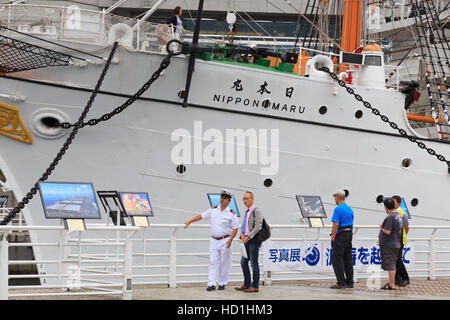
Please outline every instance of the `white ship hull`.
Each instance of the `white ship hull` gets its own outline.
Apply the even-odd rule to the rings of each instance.
[[[323,223],[329,224],[335,206],[332,194],[338,189],[349,190],[348,204],[355,210],[355,225],[378,225],[385,216],[384,207],[375,200],[381,195],[387,196],[398,194],[405,198],[415,225],[448,224],[450,178],[447,166],[400,135],[322,72],[316,71],[305,77],[243,64],[196,60],[187,108],[183,107],[179,94],[185,88],[188,60],[185,56],[177,56],[156,82],[128,109],[106,122],[82,128],[49,179],[53,181],[92,182],[96,190],[140,191],[148,192],[155,216],[150,218],[150,224],[182,223],[208,208],[209,204],[206,194],[225,188],[234,193],[242,214],[245,209],[240,200],[245,190],[252,191],[269,224],[304,224],[295,195],[317,195],[322,198],[327,216]],[[25,127],[30,131],[33,142],[29,145],[0,134],[0,168],[18,200],[23,198],[49,165],[64,143],[70,130],[46,127],[41,120],[46,117],[75,124],[87,102],[102,70],[104,64],[82,63],[75,59],[76,65],[45,68],[0,76],[0,103],[18,108]],[[17,39],[58,51],[88,57],[29,36],[29,34],[106,58],[110,50],[109,39],[117,25],[131,35],[129,44],[139,50],[119,48],[87,119],[96,118],[111,111],[135,93],[160,65],[164,55],[148,52],[158,47],[156,42],[157,26],[143,23],[135,30],[136,21],[93,11],[83,11],[79,22],[77,8],[6,6],[0,13],[11,28],[6,34]],[[360,95],[410,134],[424,140],[427,146],[447,157],[450,149],[447,141],[433,141],[421,136],[409,126],[404,107],[404,95],[393,89],[384,89],[384,70],[380,67],[361,66],[361,73],[375,67],[374,79],[354,73],[354,88]],[[27,225],[62,225],[60,220],[45,218],[41,201],[37,193],[34,198],[22,211]],[[34,246],[34,254],[37,261],[56,260],[60,252],[49,246]],[[256,143],[250,146],[247,140],[226,140],[229,130],[258,134]],[[52,241],[52,233],[29,231],[32,243],[48,243]],[[42,262],[39,273],[58,274],[58,265]],[[151,229],[150,237],[167,238],[167,229]],[[181,141],[190,156],[181,160],[176,157]],[[111,224],[108,214],[102,211],[102,220],[93,220],[86,223]],[[196,229],[196,236],[209,238],[209,229]],[[165,257],[154,256],[151,261],[164,265]],[[151,269],[133,270],[141,275],[156,272]],[[135,242],[135,252],[143,252],[143,243]],[[195,264],[206,257],[185,257]],[[182,175],[177,171],[177,166],[183,164],[187,169]],[[52,21],[40,20],[44,15],[51,15]],[[410,164],[406,169],[401,164],[406,158]],[[179,249],[190,245],[180,242]],[[286,231],[285,237],[298,231]],[[100,248],[92,253],[103,252],[107,249]],[[328,236],[329,230],[322,229],[322,233]],[[49,281],[57,283],[60,277]],[[358,234],[364,236],[363,229]]]
[[[448,218],[450,179],[446,164],[435,159],[406,139],[399,136],[386,124],[367,110],[351,96],[325,77],[317,80],[247,67],[197,60],[187,109],[183,108],[177,94],[184,87],[187,58],[177,56],[166,71],[144,96],[122,113],[103,123],[82,129],[48,181],[92,181],[96,190],[141,190],[149,193],[155,214],[150,223],[182,223],[208,207],[207,193],[227,188],[235,194],[240,210],[245,211],[240,199],[245,189],[254,192],[258,204],[272,224],[303,224],[295,195],[320,195],[328,217],[323,221],[328,225],[335,206],[332,195],[336,189],[347,189],[350,193],[348,203],[355,209],[355,225],[380,224],[385,214],[383,206],[375,201],[377,196],[399,194],[406,199],[415,224],[447,224]],[[32,131],[33,143],[28,145],[0,135],[0,166],[17,198],[21,199],[35,183],[61,147],[68,133],[63,133],[57,138],[44,137],[35,130],[35,116],[41,112],[61,117],[72,123],[77,120],[101,69],[91,66],[86,68],[72,67],[46,69],[0,78],[0,88],[9,94],[26,96],[26,101],[19,103],[3,102],[18,107],[25,126]],[[207,129],[218,129],[224,136],[227,129],[249,129],[279,130],[279,168],[274,175],[261,175],[261,168],[269,168],[266,164],[207,164],[201,158],[206,147],[212,143],[202,136]],[[158,66],[163,57],[159,55],[131,52],[120,48],[120,62],[113,65],[87,119],[96,118],[123,103]],[[410,134],[415,135],[409,126],[403,107],[404,96],[393,90],[356,88],[361,95]],[[183,175],[178,174],[171,155],[178,142],[171,138],[176,129],[187,129],[192,135],[192,164],[184,163],[187,169]],[[23,211],[26,223],[30,225],[60,225],[61,221],[45,219],[41,202],[37,195]],[[441,142],[424,141],[427,145],[443,155],[449,155],[450,145]],[[35,248],[36,260],[49,259],[57,254],[53,249]],[[30,232],[32,242],[47,242],[45,233]],[[266,80],[270,94],[261,95],[257,91]],[[243,90],[239,92],[232,88],[237,79],[242,80]],[[227,147],[239,148],[237,141],[223,147],[225,160]],[[409,168],[401,167],[404,158],[413,160]],[[272,101],[268,108],[262,108],[262,101],[268,98]],[[273,179],[272,187],[264,187],[264,179]],[[294,87],[292,98],[286,97],[285,90]],[[328,112],[322,116],[319,112],[320,106],[327,106]],[[361,119],[354,117],[357,110],[364,111]],[[107,223],[107,214],[103,211],[101,223]],[[418,206],[410,206],[411,199],[418,199]],[[260,152],[277,152],[259,147]],[[274,147],[269,135],[268,148]],[[156,237],[164,232],[152,231]],[[198,233],[207,236],[208,229]],[[248,144],[245,148],[247,156],[250,152]]]

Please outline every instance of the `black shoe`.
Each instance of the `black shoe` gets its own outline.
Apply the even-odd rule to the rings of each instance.
[[[335,284],[330,287],[332,289],[343,289],[347,287],[348,286]]]
[[[354,284],[348,284],[347,283],[346,288],[354,288]]]
[[[225,290],[225,285],[219,285],[218,288],[218,290]]]
[[[404,280],[400,282],[399,283],[398,285],[402,287],[405,286],[409,285],[410,283],[410,281],[408,280]]]
[[[216,289],[216,287],[214,286],[208,286],[206,290],[208,291],[212,291]]]

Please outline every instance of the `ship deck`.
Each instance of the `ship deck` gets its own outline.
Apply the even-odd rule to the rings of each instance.
[[[328,288],[335,283],[326,281],[292,281],[286,282],[280,281],[267,285],[260,286],[260,291],[256,293],[246,293],[234,290],[235,285],[239,287],[242,283],[230,282],[226,289],[222,291],[215,290],[210,292],[206,291],[206,285],[197,284],[183,284],[175,288],[159,285],[133,285],[132,300],[248,300],[364,300],[450,300],[450,279],[428,280],[411,279],[411,284],[405,287],[397,287],[397,291],[373,290],[368,288],[366,279],[360,279],[352,289],[347,288],[338,290]],[[58,296],[57,300],[106,300],[115,299],[120,300],[121,296],[108,296],[82,294],[70,296]],[[56,297],[35,296],[37,297],[14,297],[9,300],[52,300]],[[25,290],[10,289],[10,293],[25,293]],[[41,293],[57,292],[57,290],[43,289]],[[382,286],[388,280],[382,278],[380,282]]]

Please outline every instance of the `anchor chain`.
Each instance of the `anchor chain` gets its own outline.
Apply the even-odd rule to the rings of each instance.
[[[77,126],[78,128],[82,128],[86,126],[94,126],[103,121],[107,121],[116,115],[122,112],[132,104],[146,92],[152,84],[154,82],[158,79],[163,71],[169,66],[172,56],[176,54],[170,52],[164,59],[161,63],[159,67],[153,74],[145,84],[131,97],[121,105],[115,108],[112,112],[104,114],[100,117],[95,119],[91,119],[85,122],[79,123],[81,124],[76,123],[72,124],[68,122],[63,122],[57,125],[65,129]]]
[[[349,94],[353,95],[355,99],[363,104],[366,108],[371,110],[373,114],[381,118],[382,121],[389,124],[391,128],[398,131],[401,136],[406,138],[410,141],[417,144],[418,147],[427,151],[431,156],[435,156],[438,160],[447,164],[449,173],[450,173],[450,160],[447,160],[443,155],[439,154],[433,149],[427,146],[421,141],[415,137],[408,134],[405,130],[401,128],[394,122],[390,120],[387,116],[382,114],[378,109],[372,106],[369,102],[364,100],[361,95],[357,94],[353,88],[347,86],[343,80],[339,80],[337,75],[326,67],[321,68],[321,70],[329,74],[332,79],[337,81],[340,86],[346,89]]]
[[[34,185],[22,200],[9,213],[0,223],[0,225],[6,225],[25,207],[38,191],[39,187],[39,182],[46,181],[56,167],[63,156],[69,148],[80,128],[82,128],[87,125],[93,126],[99,123],[99,122],[108,120],[115,115],[123,111],[134,102],[150,87],[152,83],[158,79],[163,70],[164,70],[169,66],[172,56],[180,54],[181,53],[175,53],[168,50],[169,53],[161,63],[160,66],[148,81],[130,98],[123,104],[110,113],[104,115],[98,119],[92,119],[84,123],[84,121],[99,91],[108,70],[118,45],[119,43],[115,42],[99,79],[92,94],[87,104],[77,122],[73,124],[66,122],[60,124],[61,127],[68,129],[73,127],[72,131],[63,146],[49,166],[38,181]]]
[[[38,181],[34,185],[22,200],[9,213],[0,223],[0,225],[5,225],[9,223],[15,216],[18,213],[25,207],[34,196],[39,188],[39,181],[46,181],[58,164],[61,159],[68,149],[70,145],[73,141],[75,137],[78,132],[79,127],[75,126],[63,146],[59,151],[49,166]],[[109,68],[113,57],[119,43],[115,42],[111,51],[98,81],[84,109],[77,122],[77,124],[82,123],[90,109],[98,93],[103,82],[107,72]]]

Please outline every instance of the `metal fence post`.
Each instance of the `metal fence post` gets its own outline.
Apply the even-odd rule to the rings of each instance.
[[[270,286],[272,284],[271,271],[264,271],[264,285]]]
[[[170,238],[170,245],[169,254],[170,252],[169,259],[169,287],[172,288],[176,288],[177,284],[176,278],[177,272],[177,266],[176,251],[177,253],[176,244],[176,236],[177,228],[174,228]]]
[[[430,250],[429,257],[429,280],[435,280],[436,278],[436,274],[435,270],[436,266],[435,247],[435,234],[437,230],[438,229],[433,229],[433,231],[430,237],[429,244],[429,252]]]
[[[6,240],[6,236],[4,233],[0,246],[0,300],[8,300],[8,266],[9,262],[8,249],[8,241]]]
[[[131,239],[126,239],[125,241],[124,254],[124,258],[123,281],[123,287],[122,292],[123,290],[122,300],[132,300],[132,243]]]

